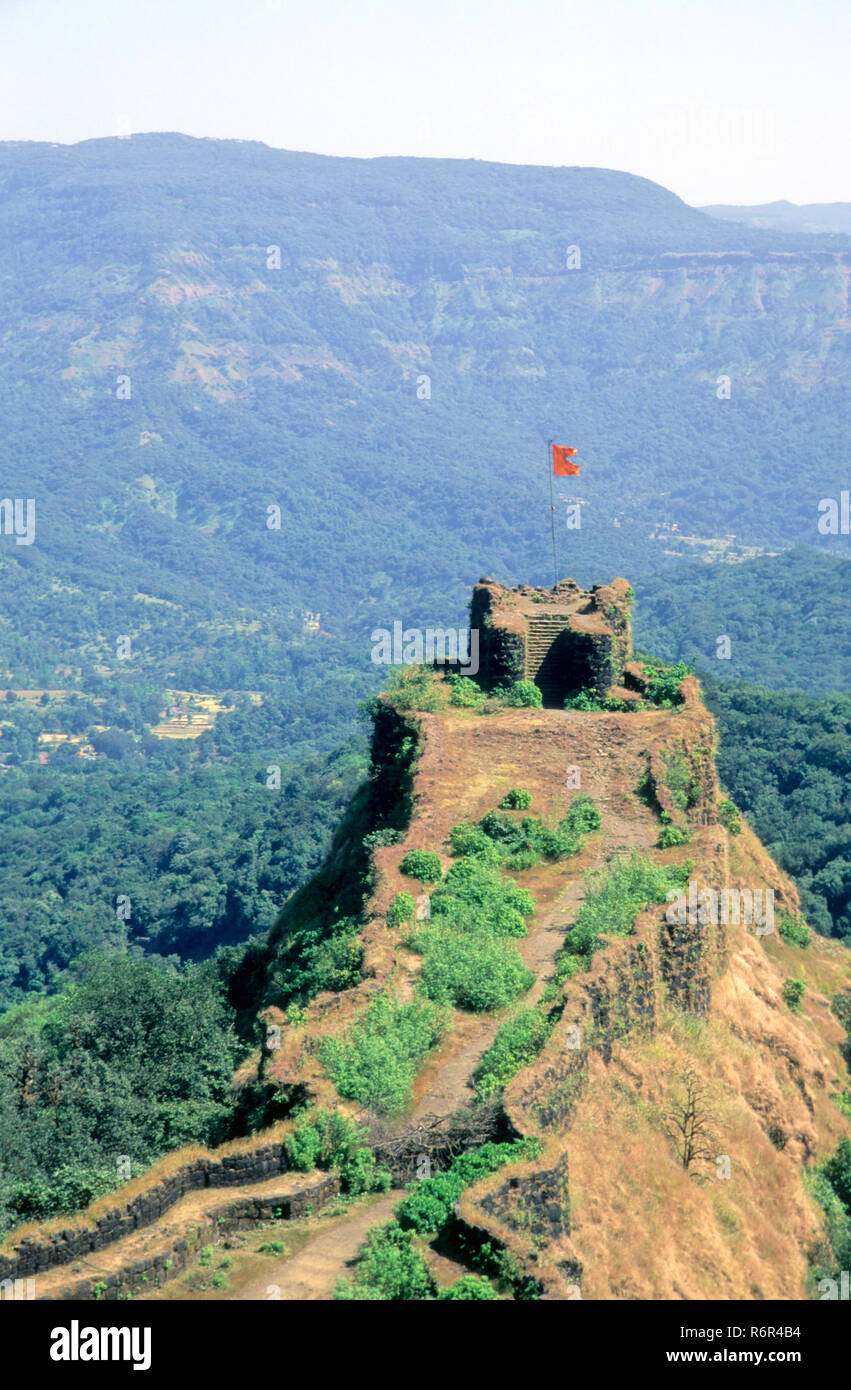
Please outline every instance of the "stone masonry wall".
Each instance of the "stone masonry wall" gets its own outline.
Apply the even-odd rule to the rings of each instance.
[[[124,1204],[108,1210],[93,1223],[22,1238],[14,1249],[0,1254],[0,1280],[25,1278],[57,1265],[70,1263],[102,1249],[132,1232],[155,1222],[188,1192],[206,1188],[235,1186],[262,1181],[290,1170],[285,1138],[278,1142],[253,1150],[238,1151],[221,1157],[198,1158],[159,1180]]]
[[[157,1286],[181,1272],[200,1248],[232,1230],[249,1228],[264,1220],[293,1220],[306,1215],[313,1208],[324,1205],[339,1193],[340,1183],[337,1174],[320,1174],[309,1187],[288,1195],[241,1198],[199,1219],[193,1234],[176,1240],[168,1248],[130,1263],[112,1274],[77,1281],[45,1296],[48,1300],[79,1301],[115,1301],[121,1296]]]

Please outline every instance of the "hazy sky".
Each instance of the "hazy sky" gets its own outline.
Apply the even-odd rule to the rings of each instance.
[[[847,145],[851,4],[846,0],[491,0],[128,0],[0,0],[0,139],[72,141],[133,131],[180,131],[191,135],[253,139],[288,149],[361,156],[394,154],[610,167],[653,178],[692,203],[851,200]]]

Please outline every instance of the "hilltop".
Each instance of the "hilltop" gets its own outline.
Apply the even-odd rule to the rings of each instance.
[[[800,1181],[803,1168],[827,1157],[849,1126],[834,1100],[846,1087],[842,1028],[829,1003],[849,982],[847,949],[812,937],[806,953],[775,931],[760,937],[756,922],[671,929],[661,907],[639,912],[633,935],[611,938],[588,970],[571,976],[559,986],[560,1016],[538,1058],[507,1083],[503,1104],[513,1132],[543,1139],[542,1157],[466,1193],[460,1210],[464,1223],[510,1250],[554,1297],[616,1298],[803,1298],[807,1289],[809,1254],[821,1238],[821,1214]],[[777,923],[800,918],[797,893],[747,827],[735,836],[718,821],[719,796],[711,756],[713,724],[691,680],[683,709],[627,714],[518,709],[484,718],[462,710],[403,715],[398,737],[415,740],[411,825],[399,844],[374,850],[376,886],[367,903],[363,983],[343,994],[321,994],[297,1028],[273,1007],[265,1017],[283,1025],[284,1042],[270,1057],[268,1075],[285,1086],[307,1085],[325,1105],[337,1099],[316,1050],[323,1038],[344,1035],[383,990],[412,999],[422,967],[421,958],[400,946],[399,931],[386,923],[396,894],[412,887],[400,866],[412,850],[438,850],[445,865],[453,825],[480,822],[519,781],[530,793],[534,815],[555,822],[570,805],[565,769],[582,768],[582,790],[600,811],[601,826],[578,856],[564,864],[541,864],[516,876],[538,904],[519,955],[535,977],[522,1007],[539,1007],[593,875],[636,852],[665,867],[690,861],[689,882],[704,887],[773,891]],[[416,1079],[410,1118],[446,1117],[474,1100],[473,1082],[499,1028],[498,1019],[460,1011],[445,1043]],[[701,1183],[683,1169],[662,1124],[690,1067],[700,1079],[717,1136],[717,1155],[700,1169]],[[653,768],[656,797],[676,815],[664,769],[672,781],[683,775],[697,797],[687,812],[688,848],[657,851],[661,822],[638,793]],[[785,979],[805,981],[803,1011],[795,1015],[784,1001]],[[731,1177],[717,1178],[719,1155],[730,1157]],[[284,934],[292,919],[285,911],[278,930]]]
[[[139,1288],[140,1270],[156,1272],[161,1297],[188,1296],[190,1273],[171,1284],[166,1261],[191,1262],[202,1222],[251,1225],[249,1181],[262,1182],[253,1211],[267,1213],[276,1200],[295,1225],[272,1261],[247,1246],[239,1257],[235,1288],[254,1298],[264,1279],[303,1298],[509,1297],[513,1298],[798,1299],[810,1296],[816,1276],[840,1267],[849,1220],[825,1174],[851,1128],[848,1085],[849,967],[848,948],[807,931],[795,888],[717,787],[715,726],[694,675],[630,657],[628,585],[622,579],[585,593],[568,581],[554,590],[505,590],[489,579],[475,591],[492,605],[485,649],[512,653],[514,680],[490,690],[453,672],[407,669],[374,705],[371,779],[354,797],[320,874],[288,900],[271,932],[227,965],[230,995],[257,1044],[234,1078],[240,1111],[272,1126],[216,1156],[178,1151],[145,1182],[100,1204],[98,1235],[83,1290],[91,1292],[102,1259],[105,1289]],[[192,1186],[241,1183],[237,1204],[194,1203],[191,1239],[182,1241],[178,1201]],[[575,660],[590,636],[607,661],[587,665],[597,683],[573,688],[563,709],[557,682],[581,679]],[[548,665],[536,645],[536,613],[562,616]],[[149,1212],[150,1238],[126,1247],[122,1211]],[[301,1196],[291,1171],[318,1168]],[[331,1204],[329,1217],[303,1217],[307,1203]],[[545,668],[549,706],[529,672]],[[54,1271],[45,1296],[58,1297],[67,1285]],[[225,1276],[204,1295],[228,1297]]]

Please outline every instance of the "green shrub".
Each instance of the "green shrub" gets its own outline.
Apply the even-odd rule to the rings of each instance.
[[[840,1270],[847,1270],[851,1264],[851,1209],[840,1197],[823,1170],[812,1173],[805,1169],[803,1175],[805,1186],[822,1207],[824,1214],[824,1230],[827,1247],[823,1241],[812,1251],[815,1259],[810,1271],[811,1280],[815,1282],[824,1277],[838,1279]]]
[[[526,809],[531,805],[532,799],[531,793],[527,790],[520,788],[512,788],[506,794],[499,803],[499,808],[507,810],[522,810]]]
[[[694,672],[694,665],[680,661],[672,665],[666,665],[650,657],[644,661],[644,674],[648,681],[644,697],[647,702],[663,708],[672,708],[682,703],[684,698],[681,691],[681,686],[683,679]]]
[[[840,1271],[848,1269],[851,1264],[851,1141],[846,1137],[839,1141],[836,1151],[815,1174],[809,1175],[805,1172],[805,1183],[823,1209],[827,1250],[823,1242],[815,1253],[819,1257],[810,1272],[813,1281],[823,1278],[839,1279]]]
[[[376,848],[390,846],[400,843],[403,837],[403,832],[398,829],[390,828],[381,828],[370,832],[363,837],[363,844],[368,851]]]
[[[635,852],[631,858],[614,862],[608,869],[589,874],[587,879],[588,891],[573,926],[568,931],[556,962],[556,984],[561,983],[589,965],[601,936],[625,936],[631,934],[636,916],[648,904],[665,902],[668,890],[685,882],[692,867],[690,861],[684,866],[661,866]]]
[[[505,1086],[521,1068],[530,1064],[541,1052],[553,1028],[555,1018],[549,1016],[538,1007],[524,1008],[501,1026],[493,1042],[481,1058],[474,1074],[474,1082],[477,1093],[481,1099],[486,1099]]]
[[[411,878],[430,883],[440,881],[442,877],[442,868],[439,855],[434,852],[414,849],[407,852],[400,864],[400,872]]]
[[[287,1152],[291,1166],[298,1171],[309,1171],[316,1168],[340,1172],[342,1191],[352,1194],[387,1190],[391,1180],[389,1172],[377,1167],[373,1153],[366,1143],[366,1131],[352,1119],[337,1112],[318,1111],[302,1121],[286,1141]]]
[[[525,918],[533,914],[536,906],[536,901],[528,890],[515,883],[512,879],[505,877],[501,879],[501,884],[505,906],[512,909]]]
[[[602,709],[602,703],[595,691],[587,687],[581,689],[566,697],[564,703],[564,708],[569,710],[588,711],[596,711]]]
[[[433,923],[442,918],[442,924],[457,926],[459,930],[493,936],[522,936],[527,934],[523,919],[534,912],[535,900],[527,890],[500,874],[494,866],[477,857],[463,858],[451,866],[444,881],[431,897],[431,918]]]
[[[435,712],[445,707],[448,701],[448,687],[431,668],[416,665],[400,668],[394,672],[387,688],[389,699],[395,707],[401,710],[410,710],[426,712]]]
[[[335,1299],[351,1301],[382,1300],[393,1301],[430,1300],[435,1294],[435,1285],[424,1259],[413,1243],[414,1237],[411,1231],[402,1229],[396,1221],[370,1231],[359,1255],[353,1279],[340,1281],[334,1295]]]
[[[469,678],[456,675],[450,675],[446,678],[451,690],[450,703],[453,707],[473,708],[480,706],[487,698],[485,691]]]
[[[481,1012],[502,1008],[533,983],[535,975],[526,968],[515,948],[506,941],[442,926],[430,926],[411,939],[411,945],[424,956],[420,983],[426,997],[439,1004],[451,1002],[457,1007],[474,1012]]]
[[[569,710],[588,711],[621,712],[636,712],[641,709],[641,701],[637,699],[626,700],[611,696],[599,696],[593,689],[585,687],[565,698],[564,708]]]
[[[498,862],[501,857],[493,842],[481,827],[465,822],[460,822],[451,829],[449,839],[453,855],[462,856],[483,855],[493,862]]]
[[[842,1092],[836,1092],[832,1093],[831,1097],[837,1105],[842,1113],[847,1119],[851,1120],[851,1089],[846,1086]]]
[[[414,896],[404,890],[396,894],[388,909],[386,919],[388,927],[395,928],[406,922],[410,921],[413,916],[416,905]]]
[[[375,997],[366,1013],[353,1024],[343,1039],[327,1038],[322,1041],[319,1055],[339,1094],[382,1113],[397,1113],[407,1102],[414,1077],[428,1054],[444,1036],[448,1023],[447,1014],[425,998],[402,1004],[383,993]]]
[[[542,856],[551,860],[568,857],[578,852],[581,847],[581,836],[598,828],[601,822],[600,814],[590,797],[580,796],[574,800],[565,816],[555,828],[548,827],[539,819],[526,816],[519,819],[495,810],[488,812],[479,823],[478,829],[495,845],[503,857],[519,855],[536,857],[520,860],[522,866],[529,867]],[[459,838],[458,843],[480,844],[468,836]]]
[[[601,824],[601,816],[592,798],[586,795],[580,795],[573,800],[561,824],[565,828],[572,833],[579,834],[589,833],[599,828]]]
[[[317,927],[305,925],[297,928],[277,949],[271,971],[272,997],[283,1002],[298,1004],[324,990],[338,991],[349,988],[359,981],[363,957],[363,946],[359,934],[363,926],[357,917],[336,915]]]
[[[458,1156],[448,1170],[416,1184],[413,1190],[395,1209],[396,1220],[401,1228],[414,1230],[421,1234],[430,1235],[440,1230],[450,1218],[459,1199],[465,1189],[489,1176],[507,1164],[539,1156],[542,1143],[537,1139],[531,1138],[505,1143],[487,1143],[476,1149]]]
[[[839,1141],[836,1152],[825,1164],[822,1170],[848,1213],[851,1215],[851,1141],[846,1137]]]
[[[517,1258],[513,1253],[489,1240],[482,1242],[474,1237],[470,1238],[461,1233],[458,1240],[462,1251],[471,1265],[486,1272],[496,1283],[498,1290],[510,1293],[513,1299],[520,1301],[539,1300],[543,1293],[543,1286],[533,1276],[525,1274]]]
[[[348,1278],[340,1277],[333,1293],[334,1301],[386,1301],[385,1295],[372,1286],[358,1284]]]
[[[656,848],[665,849],[682,845],[689,843],[691,836],[688,832],[672,824],[665,824],[662,828],[656,842]]]
[[[794,919],[785,914],[781,913],[778,918],[778,931],[781,938],[789,944],[796,946],[802,949],[808,949],[810,942],[810,931],[802,919]]]
[[[787,978],[782,987],[782,998],[793,1013],[800,1013],[805,991],[805,987],[802,981]]]
[[[665,770],[665,782],[675,806],[684,813],[697,804],[700,798],[700,788],[696,781],[688,758],[682,750],[676,749],[661,754]]]
[[[114,1167],[101,1169],[84,1168],[78,1165],[63,1165],[55,1170],[51,1178],[35,1175],[29,1178],[11,1182],[3,1188],[0,1197],[0,1209],[5,1206],[19,1221],[42,1220],[63,1213],[79,1210],[87,1206],[98,1197],[116,1188]]]
[[[344,929],[309,948],[305,955],[305,969],[310,978],[310,990],[315,993],[324,991],[341,992],[350,988],[360,980],[364,953],[364,946],[358,934],[358,923],[349,920]]]
[[[719,822],[732,834],[736,835],[740,833],[742,828],[741,820],[738,811],[733,802],[727,799],[723,799],[719,803],[717,813]]]
[[[847,1032],[851,1033],[851,991],[840,991],[831,998],[831,1010],[840,1022]]]
[[[499,1296],[490,1281],[484,1276],[469,1274],[459,1278],[450,1286],[442,1290],[438,1295],[438,1301],[473,1300],[499,1300]]]
[[[509,815],[500,813],[492,809],[479,821],[479,828],[492,842],[510,849],[521,848],[529,829],[539,823],[528,817],[518,821]]]
[[[521,707],[542,708],[542,693],[536,684],[529,680],[514,681],[505,692],[500,692],[502,702],[509,707]]]
[[[507,870],[511,872],[523,872],[534,867],[540,862],[541,856],[532,850],[521,850],[510,854],[504,862]]]

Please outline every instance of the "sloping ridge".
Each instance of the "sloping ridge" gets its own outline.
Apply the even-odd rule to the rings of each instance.
[[[743,922],[669,923],[663,905],[640,912],[633,935],[609,941],[594,954],[591,967],[560,986],[564,1010],[537,1062],[519,1072],[506,1088],[501,1106],[511,1130],[543,1139],[542,1156],[503,1171],[464,1194],[456,1212],[463,1229],[509,1251],[549,1298],[805,1298],[808,1250],[820,1235],[820,1214],[801,1181],[803,1167],[825,1157],[851,1128],[831,1097],[847,1083],[842,1030],[829,1008],[830,997],[849,983],[848,950],[815,936],[806,953]],[[507,708],[486,718],[464,709],[419,714],[384,709],[381,756],[398,771],[398,748],[414,749],[403,780],[412,813],[401,843],[375,849],[364,931],[364,977],[354,989],[315,998],[303,1023],[292,1025],[273,1007],[266,1015],[282,1024],[282,1046],[264,1061],[268,1080],[305,1086],[319,1104],[342,1104],[316,1055],[321,1038],[344,1032],[382,989],[411,998],[421,964],[385,918],[396,892],[412,887],[398,867],[408,849],[436,849],[448,864],[447,838],[454,823],[479,820],[514,785],[529,790],[535,815],[553,822],[576,795],[575,770],[601,813],[602,825],[574,859],[535,866],[519,876],[539,905],[519,950],[538,978],[524,1004],[541,996],[557,951],[582,904],[588,872],[633,849],[670,865],[692,859],[695,888],[772,890],[776,912],[798,913],[797,892],[747,827],[735,836],[718,823],[713,722],[690,678],[681,709],[614,714]],[[406,1125],[448,1116],[473,1100],[472,1075],[500,1020],[457,1012],[451,1036],[420,1073]],[[689,1068],[704,1087],[714,1147],[712,1161],[686,1172],[664,1123]],[[320,1269],[306,1297],[329,1297],[334,1280],[328,1252],[307,1244],[284,1286],[297,1290]],[[659,851],[660,808],[692,836],[689,845]],[[672,757],[688,769],[691,792],[687,811],[665,782]],[[800,1016],[792,1013],[782,998],[783,981],[800,976],[807,986]],[[343,1275],[355,1233],[343,1220],[334,1242]],[[263,1148],[263,1134],[244,1147]],[[360,1211],[350,1221],[369,1225]]]
[[[505,1092],[504,1110],[515,1131],[544,1139],[544,1155],[465,1193],[458,1210],[467,1228],[509,1249],[541,1283],[546,1297],[805,1298],[808,1250],[819,1238],[822,1216],[802,1184],[802,1168],[825,1157],[850,1127],[832,1098],[848,1080],[841,1049],[844,1034],[828,1003],[849,981],[849,954],[838,944],[814,936],[807,953],[742,921],[672,928],[662,906],[640,914],[633,937],[609,941],[588,971],[564,985],[565,1011],[538,1063],[520,1072]],[[521,954],[540,976],[529,997],[540,993],[559,943],[582,903],[584,875],[613,855],[636,848],[664,864],[694,860],[694,889],[771,891],[776,914],[799,915],[797,892],[746,826],[738,837],[718,823],[713,724],[692,678],[681,710],[617,714],[516,710],[483,719],[467,711],[402,715],[407,737],[418,738],[413,817],[403,843],[375,851],[376,885],[365,935],[368,977],[355,991],[316,1000],[316,1033],[345,1029],[375,991],[388,986],[409,995],[419,966],[383,920],[396,891],[412,886],[397,869],[409,848],[441,850],[454,823],[479,819],[514,784],[530,789],[536,814],[555,818],[573,794],[565,790],[567,768],[581,767],[583,787],[602,811],[602,829],[577,859],[522,874],[539,905]],[[414,1118],[442,1114],[472,1100],[471,1075],[497,1029],[496,1019],[461,1014],[451,1040],[423,1070],[415,1094]],[[706,1087],[720,1165],[686,1173],[664,1127],[689,1067]],[[688,846],[662,851],[653,848],[662,823],[636,793],[643,774],[649,775],[658,808],[693,836]],[[670,759],[685,759],[695,794],[686,813],[664,780]],[[310,1024],[275,1060],[281,1079],[292,1079],[309,1048]],[[792,1013],[781,995],[785,978],[803,976],[808,984],[801,1016]],[[316,1066],[310,1084],[330,1098],[330,1084]],[[567,1038],[572,1024],[584,1039],[579,1050]]]

